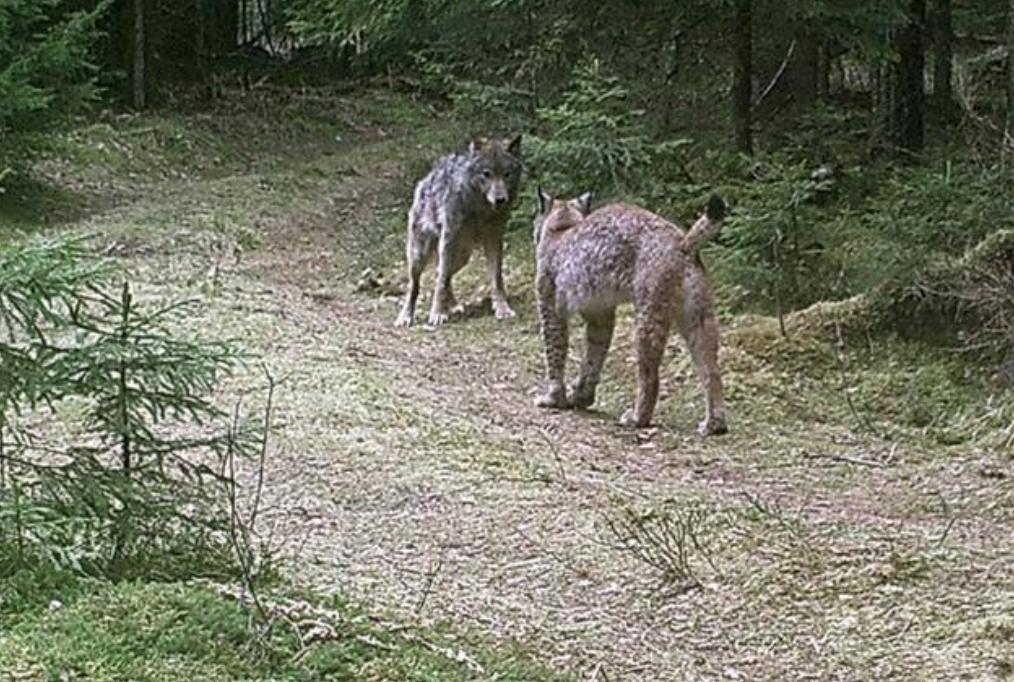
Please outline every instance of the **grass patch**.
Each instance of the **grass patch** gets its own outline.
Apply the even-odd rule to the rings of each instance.
[[[337,597],[328,599],[322,607],[314,607],[303,601],[291,602],[304,610],[329,614],[331,622],[321,622],[322,642],[310,643],[312,637],[281,621],[265,633],[248,608],[206,586],[175,583],[88,584],[76,598],[70,597],[65,584],[58,591],[65,602],[47,607],[40,603],[46,588],[36,582],[29,602],[4,606],[6,626],[0,634],[0,670],[18,680],[76,679],[101,680],[362,680],[451,682],[479,678],[508,681],[567,680],[533,665],[517,652],[495,653],[479,643],[461,640],[450,634],[392,628]]]

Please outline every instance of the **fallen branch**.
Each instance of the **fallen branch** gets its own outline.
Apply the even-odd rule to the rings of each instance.
[[[753,108],[757,108],[768,96],[780,80],[783,75],[792,56],[795,50],[797,42],[793,40],[790,45],[784,58],[779,68],[766,88],[759,96],[753,104]]]
[[[863,466],[878,468],[883,468],[887,465],[878,461],[859,458],[838,454],[810,453],[804,453],[804,456],[809,459],[827,459],[840,462]]]

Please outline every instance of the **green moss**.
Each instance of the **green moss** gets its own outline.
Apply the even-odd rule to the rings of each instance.
[[[25,613],[12,627],[0,630],[0,669],[20,679],[161,680],[365,680],[450,682],[474,678],[466,665],[439,650],[468,652],[492,678],[508,682],[565,680],[533,665],[516,652],[497,653],[476,642],[464,642],[446,633],[422,632],[411,638],[383,630],[357,608],[338,598],[325,599],[329,610],[342,616],[335,626],[335,638],[305,649],[291,626],[278,622],[266,633],[255,615],[229,598],[217,595],[206,587],[174,583],[152,584],[125,583],[117,585],[95,585],[89,593],[52,609],[38,609]]]

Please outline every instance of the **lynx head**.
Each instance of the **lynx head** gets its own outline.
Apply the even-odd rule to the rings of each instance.
[[[539,187],[537,195],[538,201],[538,211],[533,224],[533,237],[536,244],[540,243],[544,235],[565,231],[579,224],[590,212],[592,193],[586,192],[572,200],[555,199]]]
[[[521,172],[520,152],[522,136],[518,134],[512,138],[502,139],[477,138],[470,143],[468,149],[471,184],[483,197],[490,209],[497,210],[508,210],[517,194]]]

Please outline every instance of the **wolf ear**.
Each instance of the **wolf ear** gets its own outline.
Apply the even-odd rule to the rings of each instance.
[[[488,139],[481,136],[473,136],[470,140],[468,146],[468,153],[474,153],[480,151],[488,145]]]
[[[593,199],[593,193],[589,191],[582,194],[577,198],[575,202],[582,215],[588,215],[590,212],[591,203]]]
[[[507,141],[507,151],[514,156],[519,156],[521,150],[522,134],[519,133]]]
[[[548,211],[554,199],[539,186],[537,193],[539,213],[544,214]]]

